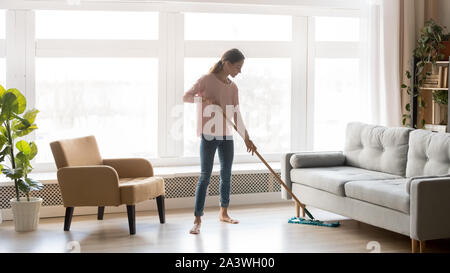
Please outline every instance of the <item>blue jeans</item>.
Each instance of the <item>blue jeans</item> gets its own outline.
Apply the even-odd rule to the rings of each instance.
[[[214,157],[217,148],[220,162],[220,184],[219,188],[220,198],[220,207],[227,208],[229,204],[230,191],[231,187],[231,172],[234,153],[234,144],[232,136],[224,137],[217,137],[202,135],[201,137],[200,152],[201,172],[196,189],[195,200],[195,205],[194,216],[203,216],[203,212],[207,189],[208,185],[209,185],[214,162]]]

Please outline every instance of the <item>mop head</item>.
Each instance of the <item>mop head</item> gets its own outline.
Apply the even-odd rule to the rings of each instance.
[[[288,223],[301,224],[311,225],[329,227],[336,227],[340,226],[340,223],[338,222],[331,223],[327,223],[317,220],[312,220],[306,219],[299,217],[294,217],[289,219]]]

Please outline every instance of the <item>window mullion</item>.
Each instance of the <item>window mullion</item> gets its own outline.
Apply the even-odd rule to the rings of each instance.
[[[35,107],[35,47],[34,18],[34,11],[26,10],[8,10],[6,14],[6,84],[5,88],[17,88],[27,99],[27,109]],[[35,139],[35,134],[34,132],[24,138],[29,141]]]
[[[306,125],[307,130],[306,135],[306,150],[313,150],[314,144],[314,105],[315,67],[315,22],[314,17],[310,16],[308,19],[308,27],[308,58],[307,93],[307,100]]]
[[[167,139],[166,135],[167,129],[167,117],[166,113],[167,105],[167,74],[168,67],[167,62],[168,52],[167,48],[168,31],[168,12],[160,12],[159,17],[159,62],[158,105],[158,135],[157,139],[158,146],[157,153],[158,157],[167,157]]]
[[[294,16],[293,19],[292,35],[293,39],[292,64],[292,71],[291,116],[291,130],[290,134],[291,138],[291,145],[290,149],[295,151],[300,150],[306,150],[307,128],[307,108],[308,110],[307,99],[307,43],[308,39],[307,32],[307,17],[300,17]]]

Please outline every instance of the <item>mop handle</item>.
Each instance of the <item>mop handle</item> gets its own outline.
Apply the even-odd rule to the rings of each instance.
[[[298,199],[277,174],[275,172],[266,161],[259,153],[258,151],[255,151],[256,154],[259,158],[269,170],[275,177],[276,179],[285,189],[294,199],[297,203],[298,205],[304,209],[306,209],[304,204],[299,201]],[[220,107],[220,111],[221,110],[223,116],[233,127],[244,140],[245,140],[245,136],[242,136],[241,132],[239,132],[236,125],[230,120],[228,118],[222,110]]]

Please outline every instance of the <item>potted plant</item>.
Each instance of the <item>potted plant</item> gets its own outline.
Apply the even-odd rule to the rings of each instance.
[[[415,76],[412,87],[406,84],[402,84],[401,88],[407,90],[408,95],[417,97],[417,108],[419,112],[424,110],[426,106],[425,102],[419,93],[419,89],[423,84],[427,76],[431,76],[432,72],[426,70],[426,66],[430,64],[434,70],[437,61],[443,60],[445,57],[446,47],[444,43],[449,37],[449,34],[444,33],[445,28],[437,24],[431,19],[425,23],[424,27],[420,31],[421,35],[417,42],[417,46],[414,50],[414,57],[416,58],[417,62],[414,68]],[[403,114],[403,125],[406,125],[407,120],[411,118],[410,109],[411,107],[409,102],[405,107],[407,114]],[[410,71],[406,71],[406,75],[409,80],[413,77]],[[422,118],[422,128],[425,124],[425,120]]]
[[[6,90],[0,84],[0,105],[1,109],[0,114],[0,163],[3,163],[8,157],[10,165],[0,164],[1,172],[9,178],[14,181],[15,191],[16,198],[11,199],[11,204],[16,231],[31,231],[36,229],[39,219],[39,214],[42,198],[31,197],[29,192],[41,190],[44,186],[39,182],[27,176],[33,170],[30,162],[36,155],[38,150],[34,142],[28,142],[20,139],[38,128],[34,123],[38,110],[34,109],[25,112],[26,106],[26,98],[17,89],[13,88]],[[24,193],[25,197],[20,197],[20,192]]]

